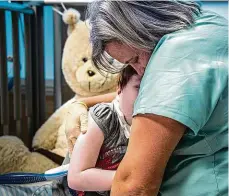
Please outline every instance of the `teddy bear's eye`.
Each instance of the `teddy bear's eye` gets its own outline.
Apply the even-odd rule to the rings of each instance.
[[[89,59],[85,57],[81,60],[84,62],[87,62],[88,60]]]

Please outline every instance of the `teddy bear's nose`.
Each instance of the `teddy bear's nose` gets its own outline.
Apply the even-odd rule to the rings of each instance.
[[[95,74],[95,72],[91,70],[88,70],[87,72],[90,77],[94,76]]]

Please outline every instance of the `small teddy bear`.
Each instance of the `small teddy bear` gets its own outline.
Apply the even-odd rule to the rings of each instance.
[[[58,165],[53,161],[49,159],[45,156],[39,153],[35,152],[30,152],[29,150],[20,139],[14,136],[3,136],[1,137],[0,138],[0,174],[2,174],[12,172],[32,172],[39,173],[49,168],[57,167]]]

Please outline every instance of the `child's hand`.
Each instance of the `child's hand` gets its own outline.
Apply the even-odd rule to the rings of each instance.
[[[80,133],[84,133],[83,134],[87,132],[88,122],[88,113],[86,105],[82,102],[76,101],[71,106],[65,120],[65,131],[68,144],[69,155],[71,156],[73,149],[74,146],[77,138],[80,134]]]

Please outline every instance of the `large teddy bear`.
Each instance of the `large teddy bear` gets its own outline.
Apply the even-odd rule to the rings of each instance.
[[[74,9],[65,10],[63,17],[64,22],[68,24],[68,37],[63,51],[62,66],[64,76],[67,83],[75,93],[77,97],[87,97],[116,91],[117,81],[117,75],[114,75],[106,73],[102,75],[98,71],[93,65],[91,58],[91,47],[89,41],[89,28],[86,22],[80,21],[80,14]],[[28,172],[43,172],[51,168],[57,167],[59,165],[53,161],[41,151],[35,152],[30,152],[20,139],[12,136],[4,136],[0,138],[0,173],[15,172],[15,171]],[[32,147],[36,151],[36,149],[45,149],[45,151],[58,156],[65,157],[67,150],[67,143],[65,134],[64,123],[65,118],[68,111],[71,110],[71,104],[77,99],[74,97],[68,101],[55,112],[41,127],[36,133],[33,139]]]

